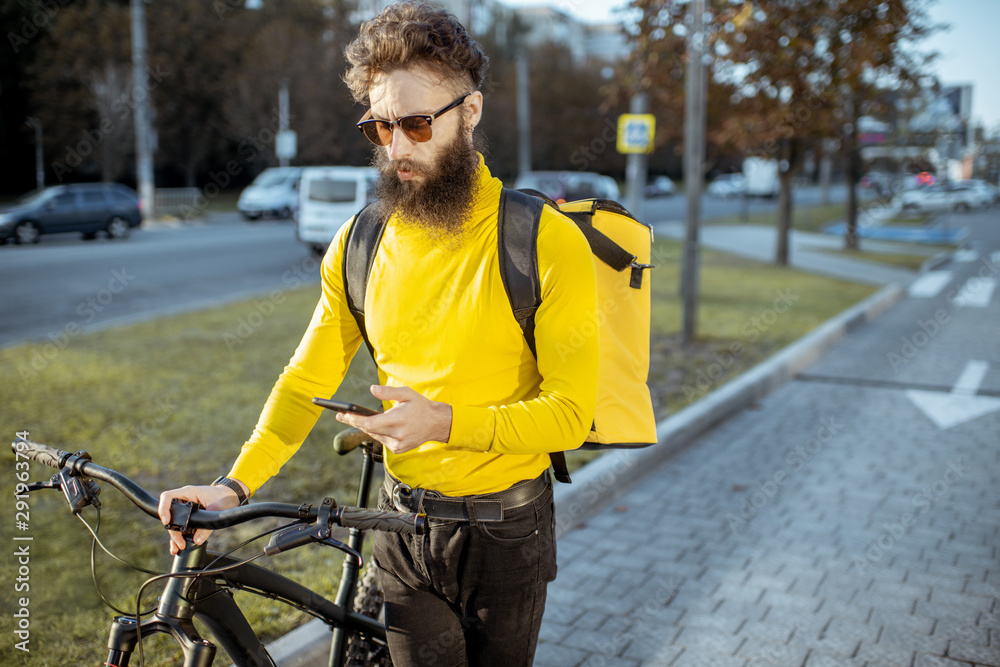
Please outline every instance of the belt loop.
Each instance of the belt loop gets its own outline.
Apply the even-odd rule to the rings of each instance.
[[[424,512],[423,503],[424,497],[426,490],[423,488],[418,487],[411,490],[411,497],[413,500],[413,506],[411,512],[420,513]]]
[[[478,519],[476,511],[476,502],[472,496],[467,496],[465,499],[465,505],[469,520],[470,525],[474,527],[478,525]]]

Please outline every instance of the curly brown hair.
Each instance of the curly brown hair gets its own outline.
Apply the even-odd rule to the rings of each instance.
[[[374,18],[362,24],[358,38],[349,44],[344,53],[351,66],[344,77],[354,99],[359,103],[367,104],[370,89],[376,77],[382,74],[420,64],[428,66],[435,70],[447,81],[454,82],[455,88],[478,89],[484,78],[489,59],[455,16],[442,9],[420,1],[409,0],[390,5]]]

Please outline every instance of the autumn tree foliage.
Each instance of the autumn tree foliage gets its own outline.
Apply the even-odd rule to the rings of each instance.
[[[815,150],[824,139],[842,138],[850,190],[846,247],[857,248],[857,199],[854,193],[860,173],[856,136],[857,117],[871,110],[883,88],[914,86],[922,75],[926,59],[914,47],[930,30],[922,0],[713,0],[707,3],[706,36],[710,53],[707,144],[707,156],[734,146],[747,154],[775,159],[779,163],[780,190],[776,263],[788,264],[788,237],[793,215],[792,183],[808,151]],[[630,7],[636,20],[633,88],[648,90],[659,112],[675,117],[683,107],[683,64],[686,50],[688,2],[679,0],[633,0]],[[659,140],[671,141],[669,134]]]

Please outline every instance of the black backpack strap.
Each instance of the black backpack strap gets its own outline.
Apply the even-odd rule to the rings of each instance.
[[[366,345],[374,361],[375,353],[368,336],[365,323],[364,307],[369,277],[378,245],[386,228],[387,218],[379,216],[379,209],[375,202],[364,207],[356,216],[349,231],[343,259],[343,278],[348,307],[357,323]]]
[[[539,277],[537,261],[537,239],[540,218],[546,202],[530,194],[504,188],[501,194],[498,218],[498,243],[499,263],[502,281],[514,314],[532,354],[537,357],[534,334],[534,316],[541,302]],[[549,453],[555,478],[562,483],[571,483],[564,452]]]
[[[593,254],[606,264],[615,270],[620,272],[632,265],[636,257],[593,226],[593,210],[589,212],[563,212],[563,214],[573,220],[583,233],[591,247]]]
[[[542,200],[530,195],[504,188],[501,194],[498,216],[498,249],[501,278],[515,317],[533,355],[537,357],[534,334],[534,316],[541,302],[540,291],[540,282],[537,263],[537,239],[540,216],[545,204]]]

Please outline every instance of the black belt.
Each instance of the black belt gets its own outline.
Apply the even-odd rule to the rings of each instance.
[[[384,489],[396,510],[403,512],[422,512],[433,518],[447,520],[478,522],[494,522],[503,520],[505,510],[511,510],[526,505],[536,499],[551,484],[547,470],[537,478],[518,482],[504,491],[479,495],[456,497],[443,495],[437,492],[421,488],[412,488],[396,479],[386,471]]]

